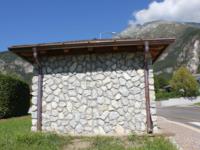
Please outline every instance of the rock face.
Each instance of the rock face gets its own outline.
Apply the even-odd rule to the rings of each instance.
[[[190,72],[195,74],[200,72],[199,67],[200,69],[200,54],[199,56],[200,50],[200,24],[188,23],[183,23],[167,21],[153,21],[155,22],[150,22],[143,25],[134,26],[130,26],[128,27],[123,31],[119,34],[119,38],[134,38],[138,39],[145,38],[172,38],[172,37],[176,38],[176,41],[166,49],[159,59],[154,63],[154,70],[156,74],[160,74],[164,77],[171,76],[171,74],[175,71],[181,66],[186,66]]]
[[[0,52],[0,73],[12,75],[12,74],[16,75],[21,79],[22,79],[28,83],[31,83],[31,79],[33,75],[33,66],[29,63],[19,57],[11,52],[6,51],[4,52]]]
[[[43,71],[44,75],[43,82],[42,122],[42,129],[45,131],[54,131],[60,133],[66,133],[74,135],[83,135],[106,134],[110,135],[119,134],[128,134],[132,132],[142,133],[146,131],[146,117],[144,87],[143,58],[143,53],[114,53],[112,54],[97,54],[87,55],[51,57],[42,59]],[[36,100],[37,94],[37,72],[33,79],[33,107],[37,106]],[[155,100],[153,83],[151,81],[150,90],[151,88],[150,95],[152,103],[152,111],[155,116],[154,98]],[[37,109],[33,109],[32,116],[32,130],[36,130],[37,118]],[[153,73],[151,68],[149,73],[149,77],[153,82]],[[156,119],[154,119],[154,124],[156,128]]]

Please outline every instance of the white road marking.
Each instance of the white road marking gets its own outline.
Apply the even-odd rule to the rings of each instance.
[[[200,127],[200,122],[189,122],[189,123]]]

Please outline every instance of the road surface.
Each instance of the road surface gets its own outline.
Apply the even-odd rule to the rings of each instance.
[[[183,107],[173,106],[174,107],[169,107],[157,108],[157,112],[158,116],[161,116],[169,120],[181,123],[194,127],[198,129],[200,129],[200,107],[196,106],[187,106]]]

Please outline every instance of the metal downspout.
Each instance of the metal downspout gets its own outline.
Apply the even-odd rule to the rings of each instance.
[[[146,113],[147,117],[146,115],[147,121],[147,133],[149,134],[153,133],[153,124],[151,116],[150,107],[150,102],[149,87],[149,72],[148,61],[149,47],[149,43],[147,40],[145,43],[144,59],[144,77],[145,87],[145,91],[146,107]]]
[[[43,77],[42,66],[40,62],[39,61],[38,57],[37,48],[33,48],[33,56],[37,65],[38,73],[38,83],[37,98],[37,131],[41,131],[42,129],[42,93]]]

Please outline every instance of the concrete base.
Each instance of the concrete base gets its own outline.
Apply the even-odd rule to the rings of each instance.
[[[200,96],[198,97],[187,97],[175,98],[167,100],[157,102],[157,106],[160,107],[164,107],[177,106],[192,105],[196,103],[199,103],[200,101]]]

